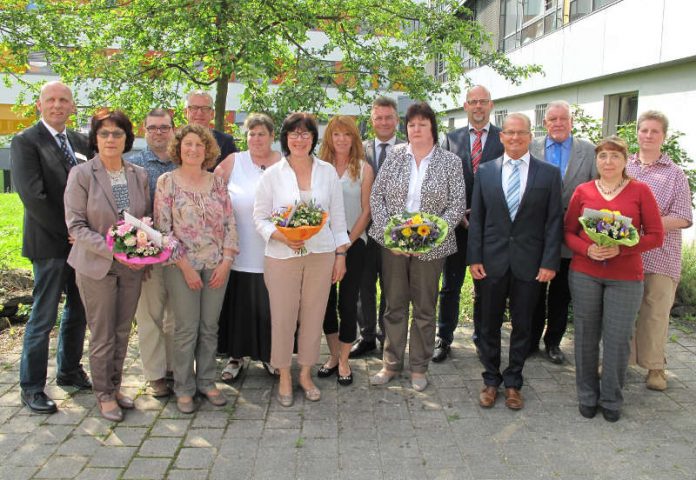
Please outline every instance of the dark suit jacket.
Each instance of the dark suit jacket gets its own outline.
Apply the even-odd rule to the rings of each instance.
[[[557,167],[531,157],[526,187],[515,220],[511,221],[502,185],[502,174],[503,156],[495,160],[480,165],[474,183],[470,219],[467,254],[467,264],[483,264],[488,277],[501,277],[510,269],[516,278],[527,281],[533,281],[541,267],[556,271],[559,267],[563,229],[563,210],[561,204],[561,176]]]
[[[70,173],[64,195],[65,209],[65,222],[71,235],[76,239],[67,261],[78,273],[97,280],[105,278],[113,262],[113,254],[106,244],[105,237],[109,228],[120,219],[108,173],[98,155],[90,161],[73,168]],[[128,186],[129,205],[128,212],[137,218],[152,214],[152,209],[147,172],[143,168],[124,161],[124,169]]]
[[[70,166],[64,157],[57,142],[41,121],[26,129],[14,137],[11,143],[10,156],[13,185],[24,205],[24,226],[22,255],[30,259],[67,258],[70,248],[65,221],[63,198]],[[76,132],[68,130],[67,135],[73,151],[90,158],[87,138]]]
[[[216,166],[230,154],[238,151],[233,136],[229,135],[229,134],[212,129],[211,131],[220,149],[221,153],[219,157],[216,162]],[[213,172],[214,168],[209,171]]]
[[[460,128],[448,133],[445,138],[441,147],[454,153],[462,159],[463,172],[465,181],[467,206],[470,209],[474,183],[474,174],[471,162],[471,146],[470,141],[469,124],[466,127]],[[491,124],[482,153],[481,164],[497,158],[503,155],[504,149],[499,136],[501,129]]]
[[[565,212],[569,204],[571,197],[578,185],[591,180],[596,177],[597,173],[594,148],[596,146],[587,140],[577,137],[573,137],[571,152],[563,182],[562,195],[562,204]],[[541,160],[545,160],[545,154],[546,136],[534,139],[530,147],[530,151],[531,155]],[[562,258],[572,258],[572,251],[563,244],[562,253]]]
[[[363,144],[365,155],[366,160],[371,166],[375,175],[375,179],[379,170],[376,161],[376,139],[372,139],[370,140],[364,140]],[[395,146],[404,143],[404,141],[397,138],[395,142]]]

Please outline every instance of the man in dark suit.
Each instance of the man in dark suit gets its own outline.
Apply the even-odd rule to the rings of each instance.
[[[534,139],[530,151],[533,156],[559,167],[563,181],[562,198],[563,212],[567,209],[571,197],[577,186],[596,177],[595,145],[587,140],[572,136],[572,118],[569,104],[563,100],[548,103],[543,124],[548,132],[547,136]],[[555,277],[547,284],[542,285],[541,292],[533,317],[531,345],[529,354],[535,354],[539,349],[539,344],[546,323],[546,331],[544,335],[545,355],[552,363],[562,364],[565,357],[559,346],[567,328],[568,310],[571,298],[568,282],[568,274],[572,253],[564,244],[562,248],[560,267]]]
[[[227,133],[221,132],[210,127],[215,115],[214,105],[214,101],[211,95],[202,90],[196,90],[189,93],[186,97],[186,105],[185,112],[188,124],[196,124],[210,129],[217,142],[220,149],[220,156],[216,162],[216,166],[230,154],[238,151],[233,137]],[[213,171],[215,166],[208,171]]]
[[[506,407],[517,410],[524,406],[520,390],[523,384],[522,370],[530,345],[532,317],[542,282],[551,281],[559,267],[562,235],[561,179],[559,169],[551,164],[537,160],[529,154],[529,145],[532,139],[531,123],[525,115],[516,113],[507,116],[500,137],[505,149],[503,156],[480,167],[475,178],[470,218],[467,259],[472,277],[481,281],[481,336],[479,340],[480,359],[485,369],[483,373],[484,385],[479,398],[481,406],[486,408],[494,406],[499,384],[505,384]],[[512,326],[508,365],[501,375],[501,327],[508,298]]]
[[[499,138],[500,129],[490,123],[490,114],[494,106],[489,90],[482,86],[475,86],[467,92],[464,109],[467,113],[468,125],[448,133],[443,143],[443,148],[457,154],[462,160],[466,191],[466,206],[470,208],[474,182],[474,176],[480,165],[501,156],[503,152],[503,146]],[[437,334],[432,362],[441,362],[447,358],[459,318],[460,292],[465,279],[468,221],[466,217],[455,229],[457,252],[447,257],[443,271]],[[474,342],[478,344],[480,325],[480,282],[474,281]]]
[[[75,109],[72,94],[69,88],[60,82],[50,82],[43,86],[36,106],[41,114],[41,121],[12,138],[10,154],[13,184],[24,206],[24,229],[22,255],[32,260],[34,277],[34,301],[31,314],[25,329],[20,367],[21,402],[37,413],[53,413],[57,411],[56,404],[44,392],[46,382],[50,331],[56,322],[58,306],[62,292],[66,294],[57,347],[57,385],[91,389],[91,383],[81,365],[86,322],[84,309],[75,281],[75,272],[66,262],[71,247],[65,221],[63,197],[69,170],[80,162],[85,162],[90,154],[86,137],[66,129],[66,122]]]
[[[378,278],[382,292],[381,263],[380,245],[369,236],[365,253],[365,261],[359,296],[360,304],[358,315],[358,322],[360,329],[361,337],[353,346],[350,353],[350,358],[357,358],[375,349],[377,340],[382,343],[384,338],[383,323],[383,318],[385,307],[384,300],[380,301],[379,310],[377,315],[376,294],[376,283]],[[371,121],[376,138],[363,142],[366,158],[372,167],[376,177],[390,149],[395,145],[404,142],[396,138],[396,133],[399,120],[396,102],[391,98],[379,96],[372,102]]]

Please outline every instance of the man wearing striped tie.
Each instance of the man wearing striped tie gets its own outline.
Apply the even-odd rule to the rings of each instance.
[[[454,153],[461,158],[465,182],[466,206],[470,208],[474,182],[474,176],[481,164],[500,157],[503,153],[503,146],[499,139],[500,128],[490,123],[490,114],[494,106],[490,93],[487,88],[479,85],[473,87],[467,92],[464,107],[468,120],[468,125],[448,133],[442,145],[443,148]],[[466,272],[466,258],[468,223],[468,209],[467,214],[455,231],[457,246],[457,252],[447,257],[442,276],[442,287],[439,295],[440,303],[437,336],[433,353],[433,362],[442,362],[447,358],[459,318],[460,295]],[[480,326],[480,286],[478,281],[474,281],[474,298],[473,319],[474,327],[473,340],[478,351],[478,342]]]
[[[12,182],[24,206],[24,226],[22,255],[32,260],[34,278],[33,307],[25,329],[20,369],[21,401],[34,413],[53,414],[57,409],[56,404],[43,392],[46,384],[50,332],[56,323],[57,311],[62,293],[66,294],[57,347],[56,364],[57,385],[89,390],[92,384],[81,366],[86,322],[84,310],[75,281],[75,272],[66,262],[71,247],[65,221],[63,197],[69,171],[74,166],[87,160],[89,149],[86,137],[66,128],[66,123],[75,110],[72,94],[67,86],[57,81],[44,84],[37,105],[42,119],[13,138],[10,151]]]
[[[540,292],[541,282],[551,281],[559,267],[562,238],[561,176],[558,167],[532,157],[528,150],[532,140],[531,123],[527,116],[514,112],[505,119],[500,137],[505,153],[496,160],[480,165],[474,183],[471,208],[467,254],[467,260],[472,277],[481,282],[481,336],[479,340],[480,358],[485,370],[483,374],[484,385],[479,397],[480,405],[485,408],[494,407],[500,383],[504,384],[507,407],[516,411],[524,407],[520,390],[523,385],[522,371],[530,345],[533,312]],[[501,374],[501,328],[508,299],[512,326],[508,365]]]

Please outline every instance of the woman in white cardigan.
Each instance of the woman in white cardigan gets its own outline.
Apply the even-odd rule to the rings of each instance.
[[[350,242],[347,232],[341,186],[333,166],[312,156],[318,140],[317,121],[308,113],[293,113],[286,118],[281,128],[280,141],[284,157],[265,172],[258,187],[253,214],[256,228],[266,242],[264,270],[264,278],[269,292],[272,330],[271,364],[279,371],[280,377],[277,399],[282,406],[290,407],[293,402],[291,368],[294,339],[297,330],[298,362],[300,368],[299,383],[309,401],[318,401],[321,395],[311,378],[311,367],[318,362],[322,325],[331,284],[341,280],[346,271],[345,256]],[[313,200],[328,213],[328,221],[316,235],[304,242],[288,240],[270,220],[272,212],[279,208]],[[300,254],[303,247],[306,253]]]

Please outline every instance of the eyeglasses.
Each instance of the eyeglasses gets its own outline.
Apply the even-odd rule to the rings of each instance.
[[[124,137],[126,134],[126,132],[122,130],[110,130],[100,129],[97,133],[98,138],[106,139],[111,136],[115,139],[119,139]]]
[[[153,133],[157,132],[162,133],[166,133],[168,132],[173,128],[169,125],[162,125],[158,126],[150,126],[146,127],[147,132],[149,133]]]
[[[200,112],[207,113],[212,112],[213,108],[209,106],[204,106],[190,105],[186,108],[192,112]]]
[[[528,130],[521,130],[517,131],[509,130],[505,130],[501,132],[507,136],[511,137],[518,136],[525,136],[530,134],[531,132]]]
[[[308,139],[312,137],[311,133],[307,131],[297,132],[299,131],[288,132],[288,138],[295,140],[299,138],[306,139]]]
[[[478,99],[480,100],[475,99],[471,99],[466,101],[467,104],[474,106],[478,105],[485,106],[489,104],[490,100],[491,99]]]

